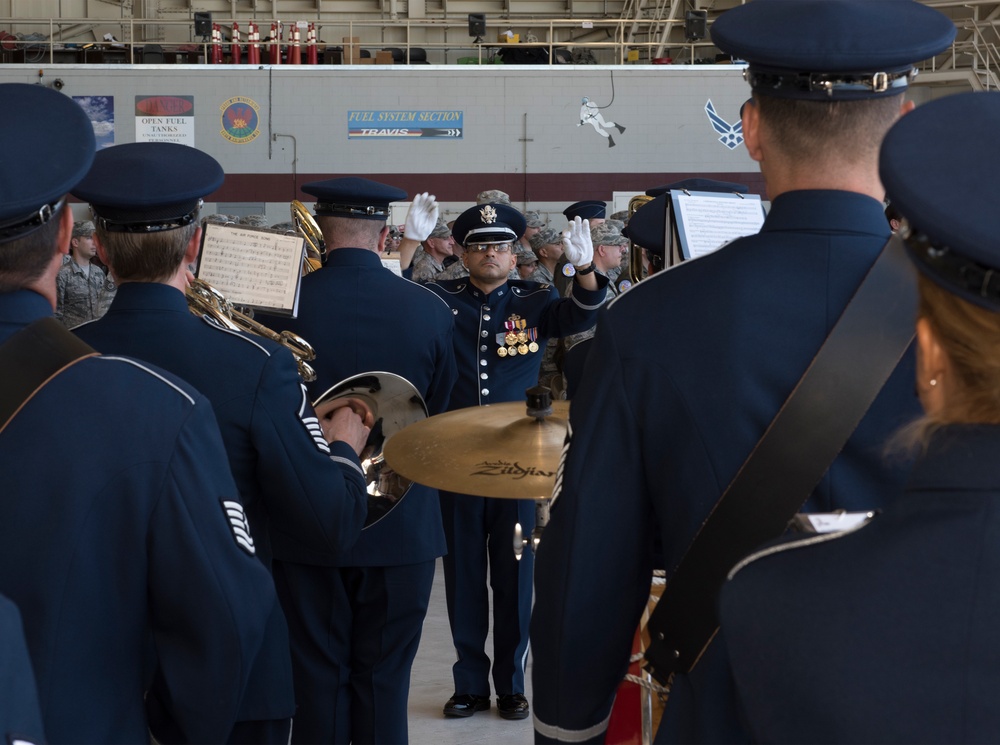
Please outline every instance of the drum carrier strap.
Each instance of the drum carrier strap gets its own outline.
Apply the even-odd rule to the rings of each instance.
[[[657,681],[668,688],[674,674],[690,672],[718,632],[716,598],[732,566],[760,545],[781,535],[838,455],[913,340],[916,287],[901,238],[893,236],[885,246],[816,355],[747,459],[713,508],[669,580],[647,626],[651,641],[645,655],[647,669]]]
[[[80,360],[98,353],[67,330],[54,317],[46,317],[33,322],[10,337],[0,348],[0,380],[4,381],[0,389],[0,433],[35,394],[58,374]]]

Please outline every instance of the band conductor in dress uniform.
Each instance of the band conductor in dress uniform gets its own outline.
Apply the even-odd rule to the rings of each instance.
[[[437,490],[414,484],[389,514],[364,531],[356,546],[335,556],[276,553],[275,580],[289,619],[298,704],[292,742],[313,743],[350,742],[403,743],[407,740],[407,703],[411,670],[430,596],[436,559],[446,551]],[[363,372],[382,371],[402,376],[418,390],[431,415],[444,411],[456,376],[452,339],[454,323],[447,307],[423,286],[401,278],[382,266],[380,258],[388,235],[389,204],[407,199],[405,191],[367,179],[350,177],[305,184],[303,191],[316,197],[315,214],[327,248],[323,266],[302,279],[298,318],[284,325],[315,346],[317,380],[308,386],[313,400],[337,383]],[[406,239],[425,240],[437,222],[438,208],[432,195],[415,196],[404,228]]]
[[[534,711],[537,741],[602,742],[618,686],[628,666],[633,638],[649,597],[654,533],[663,549],[667,583],[698,530],[804,372],[889,237],[877,168],[878,146],[884,133],[908,107],[903,98],[916,63],[947,49],[955,34],[954,24],[939,12],[911,0],[755,0],[724,12],[712,27],[712,39],[722,50],[746,61],[754,100],[744,108],[743,129],[749,154],[759,163],[772,206],[760,233],[646,279],[611,303],[601,317],[579,392],[574,398],[562,473],[536,559],[536,600],[532,625]],[[805,505],[808,511],[875,508],[905,480],[906,463],[886,461],[881,447],[889,435],[919,412],[912,385],[914,356],[909,350]],[[690,672],[675,674],[656,737],[657,742],[741,741],[748,738],[739,717],[724,655],[711,643]],[[649,340],[649,318],[665,319]]]
[[[309,402],[292,353],[276,341],[222,327],[213,317],[192,315],[185,298],[186,268],[196,260],[200,245],[199,215],[202,198],[218,189],[225,176],[216,159],[194,148],[174,143],[133,143],[100,150],[87,177],[73,192],[90,203],[97,225],[98,249],[121,285],[108,313],[101,319],[75,328],[79,337],[101,352],[125,354],[157,364],[196,386],[212,402],[261,561],[270,568],[272,543],[284,551],[324,552],[332,556],[350,547],[358,538],[368,510],[365,483],[357,455],[369,431],[349,408],[339,408],[331,419],[319,421]],[[287,627],[280,611],[275,609],[252,683],[245,696],[233,742],[286,742],[294,704]]]
[[[1000,253],[996,240],[1000,225],[992,191],[1000,161],[1000,93],[963,93],[928,102],[905,117],[885,136],[879,170],[889,196],[906,221],[901,231],[908,256],[919,272],[918,361],[915,383],[927,416],[902,435],[921,451],[904,492],[890,495],[882,512],[856,530],[803,537],[767,547],[738,565],[720,594],[721,635],[729,652],[734,680],[751,735],[757,742],[994,742],[1000,739],[996,662],[1000,654],[994,620],[1000,612],[1000,513],[1000,393],[997,353],[1000,344]]]
[[[67,332],[44,334],[55,305],[55,276],[68,246],[73,220],[65,195],[87,174],[95,154],[94,130],[84,111],[71,99],[41,85],[4,84],[0,96],[10,108],[5,123],[0,204],[0,363],[19,358],[15,345],[40,336],[47,341],[32,348],[70,347],[80,351],[64,368],[39,386],[0,432],[0,469],[4,482],[0,506],[0,591],[20,608],[36,679],[45,732],[49,743],[135,743],[149,740],[148,709],[189,742],[222,742],[230,732],[269,617],[277,603],[269,576],[259,561],[209,401],[195,389],[164,370],[131,358],[97,355]],[[8,394],[43,355],[37,352],[3,373]],[[92,400],[96,390],[113,397],[113,407],[88,412],[80,403]],[[52,453],[53,422],[57,422],[60,441],[76,443],[42,462],[39,453]]]
[[[496,202],[467,209],[453,224],[454,239],[466,247],[462,259],[471,276],[427,285],[447,303],[456,319],[455,350],[459,375],[451,399],[451,409],[521,400],[537,382],[546,339],[580,331],[591,325],[604,297],[607,279],[595,274],[588,223],[577,218],[571,225],[566,238],[566,255],[577,268],[573,298],[561,299],[553,286],[526,280],[507,280],[517,260],[513,249],[524,230],[526,220],[516,209]],[[527,718],[530,709],[524,694],[524,667],[527,654],[533,560],[529,554],[517,562],[511,544],[515,523],[520,522],[527,534],[534,525],[534,503],[530,500],[508,500],[442,492],[442,507],[449,549],[444,561],[449,618],[458,658],[453,670],[456,691],[443,708],[447,716],[467,716],[490,708],[491,661],[484,648],[489,627],[487,569],[493,592],[494,657],[491,671],[500,716],[510,719]]]

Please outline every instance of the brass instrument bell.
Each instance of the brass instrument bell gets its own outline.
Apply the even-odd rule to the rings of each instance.
[[[396,374],[380,371],[372,371],[353,376],[331,387],[312,403],[317,415],[321,420],[339,407],[347,406],[357,413],[371,430],[367,443],[360,456],[368,494],[368,517],[364,527],[369,527],[382,518],[400,502],[414,481],[397,472],[387,463],[383,454],[383,447],[388,439],[405,428],[427,418],[427,408],[422,396],[408,380]]]

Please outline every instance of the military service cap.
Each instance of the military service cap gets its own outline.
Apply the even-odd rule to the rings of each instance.
[[[2,147],[2,177],[0,181],[0,243],[21,238],[47,223],[54,215],[63,197],[85,176],[93,161],[95,150],[93,127],[82,107],[70,98],[45,86],[17,83],[0,84],[0,95],[5,107]]]
[[[431,238],[445,239],[451,236],[451,230],[443,219],[439,218],[434,228],[430,233],[428,237]]]
[[[602,201],[592,200],[586,200],[572,204],[563,211],[564,216],[571,221],[576,217],[583,219],[604,219],[606,212],[606,203]]]
[[[527,228],[541,228],[545,226],[545,222],[537,211],[532,210],[524,213]]]
[[[523,266],[535,263],[539,260],[536,254],[532,250],[519,245],[516,250],[517,264],[519,266]]]
[[[92,237],[95,232],[95,227],[92,221],[86,220],[88,221],[76,221],[74,224],[71,236],[73,238],[83,237],[88,238]]]
[[[712,25],[711,39],[721,51],[749,62],[745,76],[756,93],[785,98],[824,100],[850,100],[892,95],[905,91],[914,73],[914,63],[933,57],[948,48],[956,34],[955,24],[941,13],[914,0],[755,0],[724,11]]]
[[[529,239],[530,247],[537,253],[543,246],[562,243],[562,237],[560,233],[550,226],[545,226]]]
[[[100,150],[87,176],[72,192],[75,196],[90,203],[98,227],[114,232],[155,232],[174,229],[190,224],[198,218],[203,198],[219,188],[225,179],[222,167],[213,157],[192,147],[175,143],[156,142],[123,144]]]
[[[452,230],[455,240],[461,245],[515,241],[523,235],[526,226],[524,216],[517,210],[507,205],[492,203],[473,207],[465,211],[456,219]]]
[[[592,242],[595,247],[600,245],[615,246],[627,245],[629,241],[627,237],[623,236],[621,230],[620,226],[612,222],[603,222],[591,228],[591,236]]]
[[[966,300],[994,311],[1000,310],[1000,217],[991,188],[1000,164],[1000,142],[995,135],[1000,129],[1000,93],[957,93],[921,105],[894,125],[883,141],[879,166],[880,176],[891,202],[908,221],[901,230],[909,254],[919,271],[944,288]]]
[[[232,224],[236,224],[237,221],[233,220],[231,216],[220,213],[216,213],[202,217],[202,224],[216,224],[221,225]]]
[[[638,208],[632,216],[623,234],[630,240],[653,254],[665,255],[664,240],[666,224],[666,210],[671,197],[668,190]]]
[[[745,185],[737,183],[701,178],[688,178],[662,186],[656,187],[646,190],[645,195],[655,197],[673,190],[712,192],[721,193],[749,193],[749,188]]]
[[[302,191],[317,198],[314,211],[317,216],[336,216],[360,219],[387,220],[390,214],[390,203],[406,200],[408,193],[398,188],[360,177],[345,177],[308,183],[302,187]]]
[[[265,228],[271,226],[265,215],[256,214],[254,215],[247,215],[240,218],[238,224],[243,226],[259,228]]]
[[[508,193],[498,190],[487,190],[480,192],[477,196],[477,204],[481,205],[490,203],[501,204],[512,206]]]

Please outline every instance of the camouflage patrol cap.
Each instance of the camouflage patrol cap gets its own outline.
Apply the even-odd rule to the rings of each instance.
[[[452,231],[444,221],[443,219],[439,218],[434,228],[429,235],[428,238],[447,239],[452,235]]]
[[[620,221],[623,223],[627,223],[629,215],[628,210],[620,210],[611,214],[609,220],[615,220]]]
[[[605,221],[609,224],[613,225],[619,229],[619,231],[623,231],[625,227],[625,222],[619,219],[610,218]]]
[[[537,263],[539,259],[533,250],[524,247],[519,243],[516,250],[517,266],[522,266]]]
[[[526,226],[529,228],[541,228],[545,226],[545,223],[537,211],[528,211],[524,213],[526,221]]]
[[[71,237],[76,238],[83,237],[88,238],[92,237],[95,232],[95,227],[93,222],[88,220],[89,221],[76,221],[74,224]]]
[[[532,249],[536,254],[543,246],[553,244],[562,244],[562,235],[553,228],[549,226],[545,226],[529,239],[530,244]]]
[[[512,206],[509,195],[503,191],[497,190],[485,190],[487,191],[480,192],[477,197],[477,204],[480,205],[491,203],[497,203]]]
[[[265,228],[271,226],[265,215],[253,214],[244,216],[239,219],[239,225],[258,228]]]
[[[591,234],[592,242],[595,247],[600,245],[617,246],[627,245],[629,241],[622,235],[620,227],[612,222],[605,222],[594,226],[591,230]]]

